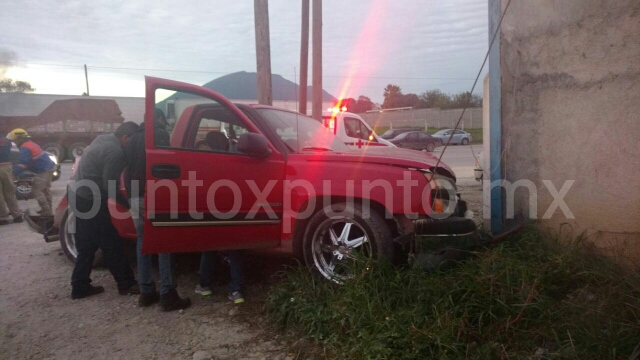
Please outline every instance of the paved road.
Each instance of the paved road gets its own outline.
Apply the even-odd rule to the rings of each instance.
[[[474,169],[476,165],[476,161],[473,155],[477,156],[482,150],[482,144],[476,145],[455,145],[447,147],[442,158],[442,161],[452,168],[456,175],[459,181],[463,180],[464,181],[474,180]],[[439,147],[432,153],[437,156],[440,156],[444,147]]]

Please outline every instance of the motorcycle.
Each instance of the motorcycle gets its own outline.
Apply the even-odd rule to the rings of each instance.
[[[16,196],[18,200],[27,200],[32,198],[33,196],[32,192],[35,173],[28,171],[24,171],[14,180],[14,184],[16,189]],[[54,163],[55,165],[53,173],[52,181],[57,181],[60,177],[60,165],[56,156],[53,154],[47,152],[50,158]]]

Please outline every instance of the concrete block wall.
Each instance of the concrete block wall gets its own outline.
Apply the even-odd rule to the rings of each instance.
[[[566,181],[575,181],[564,199],[574,218],[568,218],[558,208],[550,219],[541,220],[542,227],[571,236],[583,235],[601,251],[621,261],[637,264],[640,259],[640,96],[640,0],[513,0],[504,20],[501,33],[503,167],[506,179],[512,182],[522,179],[533,180],[538,190],[537,218],[541,218],[554,199],[542,181],[550,179],[558,191]],[[529,197],[523,188],[516,191],[516,211],[528,216]],[[502,0],[503,10],[508,0]]]

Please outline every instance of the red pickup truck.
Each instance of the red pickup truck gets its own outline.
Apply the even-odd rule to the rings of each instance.
[[[313,271],[332,279],[343,276],[340,266],[357,253],[378,258],[398,259],[414,235],[444,236],[473,234],[476,229],[473,221],[465,218],[466,206],[455,186],[456,176],[446,164],[440,162],[431,154],[396,148],[370,147],[363,150],[350,150],[318,121],[297,113],[268,106],[233,104],[221,95],[203,87],[147,76],[145,123],[147,170],[147,185],[144,253],[154,253],[241,249],[249,249],[297,256]],[[176,121],[170,130],[170,145],[156,144],[153,113],[167,95],[185,105],[168,109]],[[71,218],[64,198],[57,210],[53,229],[44,238],[51,240],[59,239],[68,256],[74,249],[73,234],[68,231]],[[125,206],[110,201],[112,220],[122,237],[135,239],[135,231]]]

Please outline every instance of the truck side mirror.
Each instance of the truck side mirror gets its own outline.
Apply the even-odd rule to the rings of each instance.
[[[268,145],[267,139],[264,135],[255,133],[244,133],[238,140],[238,146],[237,148],[239,152],[252,156],[260,158],[265,158],[269,156],[272,152]]]

